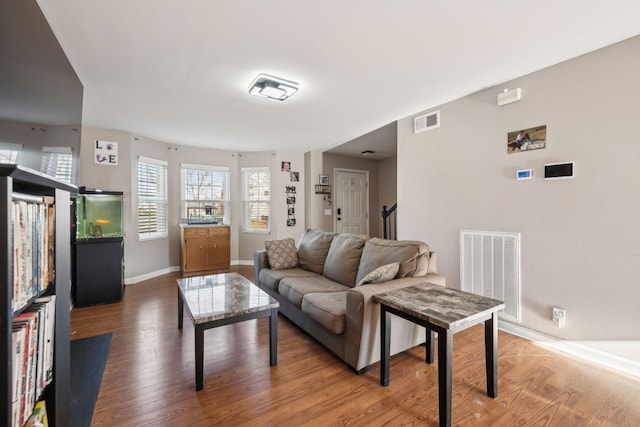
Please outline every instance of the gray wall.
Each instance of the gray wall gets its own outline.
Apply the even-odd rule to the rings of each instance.
[[[181,251],[180,232],[181,203],[180,168],[182,163],[229,167],[230,173],[231,205],[231,263],[236,264],[252,263],[254,250],[264,249],[264,241],[291,237],[297,240],[304,230],[305,217],[304,170],[304,153],[279,152],[239,153],[201,148],[171,145],[126,132],[87,127],[83,127],[82,135],[80,185],[108,190],[124,192],[125,274],[126,279],[135,281],[180,268]],[[137,177],[137,160],[140,155],[168,162],[169,226],[168,237],[143,241],[138,240],[136,219]],[[272,231],[267,234],[242,232],[242,193],[240,168],[249,166],[270,166],[272,179]],[[117,166],[96,165],[93,159],[95,140],[118,142],[119,161]],[[286,227],[287,214],[285,188],[288,184],[297,186],[296,219],[296,227]],[[290,182],[290,175],[280,171],[280,161],[290,161],[294,169],[300,172],[300,182]]]
[[[640,200],[638,195],[640,147],[636,134],[639,112],[640,36],[626,41],[440,106],[442,123],[440,128],[418,134],[412,133],[413,115],[398,122],[398,175],[399,237],[423,240],[438,253],[438,270],[446,276],[448,287],[459,287],[459,229],[520,232],[522,242],[522,326],[579,343],[640,362],[640,316],[637,311],[640,297]],[[507,132],[547,124],[547,149],[507,155]],[[542,179],[544,163],[576,161],[576,178],[569,180],[547,181]],[[503,89],[521,87],[524,100],[498,108],[495,98]],[[562,330],[553,326],[550,318],[553,305],[567,309],[566,325]],[[517,182],[514,176],[517,169],[532,168],[535,176],[531,181]]]
[[[379,173],[378,190],[379,207],[378,212],[371,213],[379,216],[379,236],[383,236],[383,227],[381,215],[382,206],[386,205],[389,209],[393,204],[397,202],[397,157],[393,157],[378,162]]]

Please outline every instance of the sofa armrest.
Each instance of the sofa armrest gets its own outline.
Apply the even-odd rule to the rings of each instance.
[[[345,359],[359,370],[380,360],[379,325],[379,317],[380,313],[379,304],[373,301],[373,295],[422,283],[428,281],[429,276],[409,277],[393,280],[383,283],[369,284],[355,287],[347,291],[346,322],[345,332],[348,336],[345,342],[350,343],[345,349]],[[424,341],[424,335],[409,337],[415,340],[417,344]],[[391,354],[395,354],[393,347]]]
[[[254,252],[254,274],[255,274],[254,278],[255,284],[259,285],[259,273],[261,269],[268,268],[270,267],[267,256],[266,250],[259,250]]]

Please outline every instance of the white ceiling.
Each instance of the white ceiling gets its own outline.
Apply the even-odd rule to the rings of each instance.
[[[373,131],[398,119],[630,37],[640,33],[640,0],[591,1],[587,0],[446,0],[320,0],[224,0],[137,0],[117,1],[95,0],[37,0],[84,86],[83,124],[126,131],[173,144],[201,146],[238,151],[281,150],[305,151],[331,148]],[[258,73],[267,73],[298,82],[301,89],[284,103],[248,95],[247,87]]]

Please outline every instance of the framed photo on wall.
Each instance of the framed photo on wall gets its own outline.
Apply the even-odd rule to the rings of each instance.
[[[319,175],[319,184],[322,185],[329,185],[329,177],[326,175]]]
[[[546,147],[547,130],[545,125],[533,127],[509,132],[507,136],[507,153],[510,154],[520,152],[542,149]]]

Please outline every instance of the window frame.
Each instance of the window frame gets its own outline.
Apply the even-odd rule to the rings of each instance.
[[[222,217],[222,225],[230,225],[231,219],[230,181],[230,168],[227,167],[181,163],[180,176],[181,182],[180,186],[181,194],[181,220],[188,223],[187,210],[187,203],[193,203],[200,204],[204,207],[209,201],[212,205],[220,204],[224,205],[224,213]],[[185,197],[187,192],[185,174],[185,170],[192,170],[200,172],[208,171],[221,172],[225,175],[222,186],[223,199],[191,199],[187,200]],[[212,185],[210,187],[220,187]]]
[[[271,188],[271,172],[269,167],[248,167],[241,168],[242,178],[243,212],[242,231],[246,233],[267,234],[271,233],[272,215]],[[251,195],[250,176],[253,173],[266,173],[268,180],[268,195],[261,197],[251,199]],[[252,221],[250,212],[254,203],[266,204],[267,219],[266,224],[266,228],[254,228],[251,224]],[[260,215],[262,211],[258,209]],[[260,188],[265,186],[256,186]]]
[[[140,241],[145,241],[164,238],[168,238],[168,224],[169,220],[168,203],[168,162],[143,156],[139,156],[137,161],[136,170],[137,200],[137,212],[136,216],[137,224],[137,233]],[[145,164],[147,168],[156,167],[156,172],[159,178],[164,181],[159,183],[155,193],[155,197],[140,196],[143,191],[140,173],[141,164]],[[156,205],[157,212],[156,217],[156,227],[155,231],[145,231],[141,232],[141,227],[144,223],[141,219],[141,204]],[[151,183],[151,176],[146,180]],[[152,228],[147,223],[145,228]],[[148,190],[149,184],[146,185]]]

